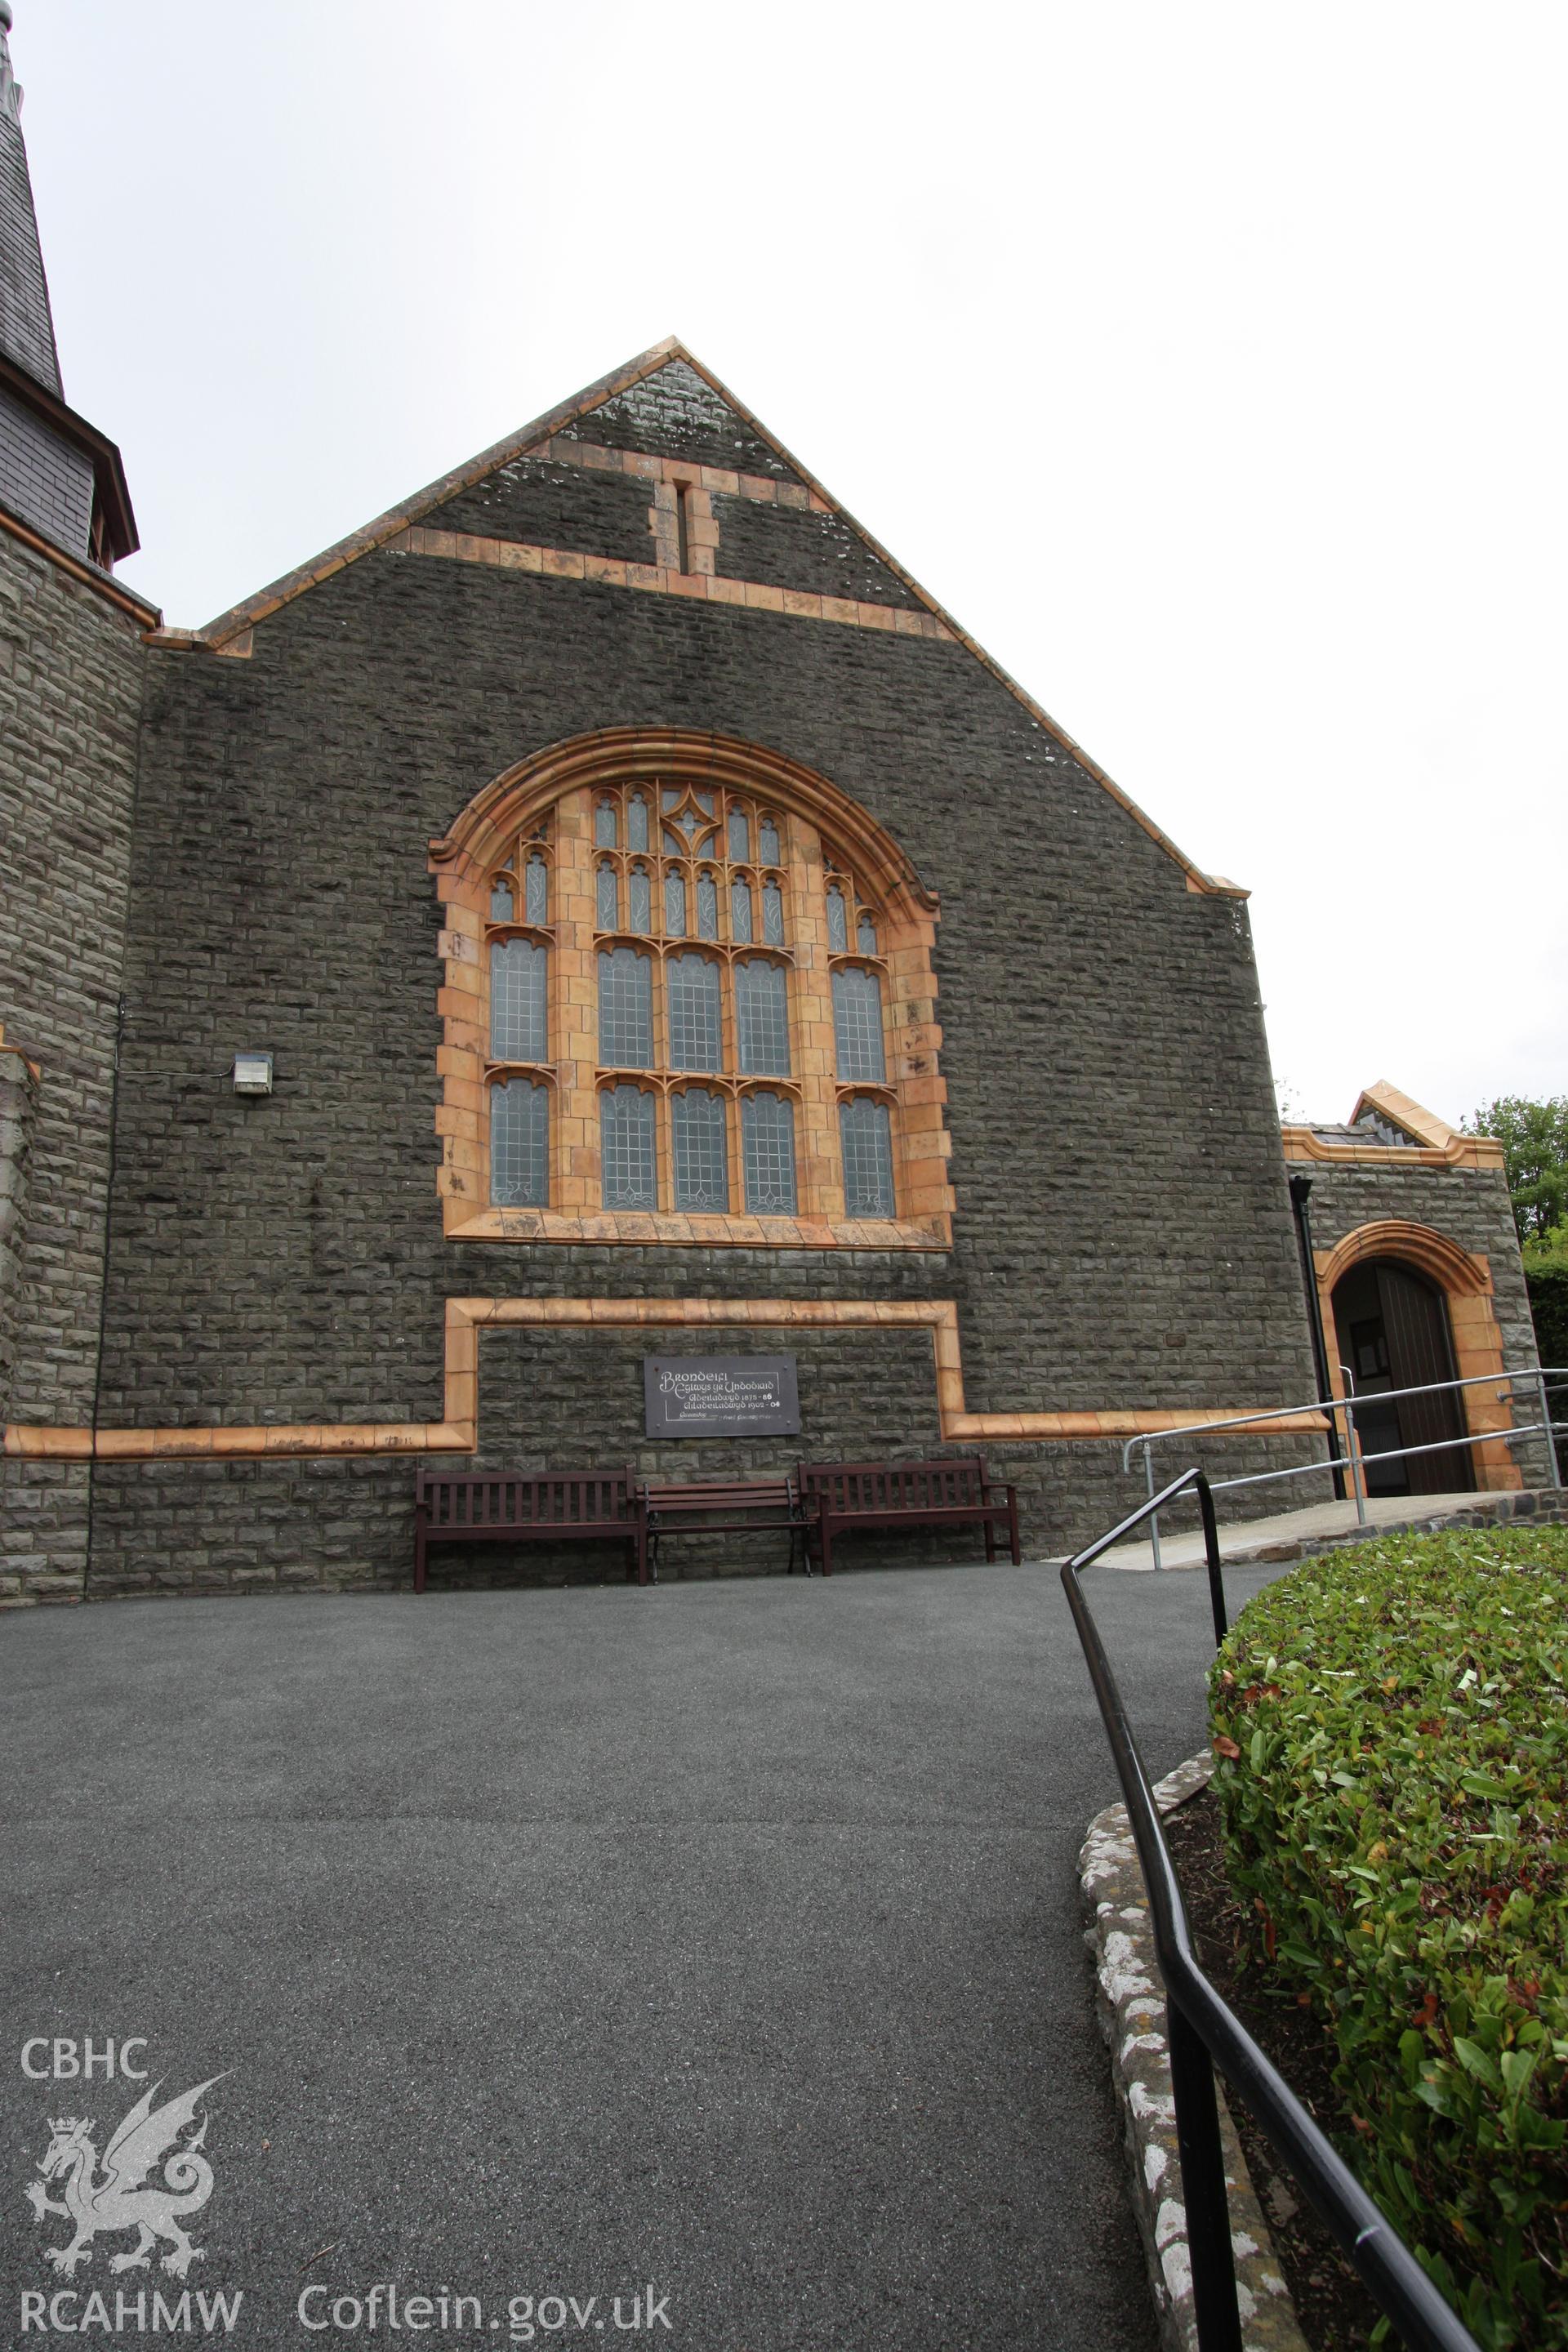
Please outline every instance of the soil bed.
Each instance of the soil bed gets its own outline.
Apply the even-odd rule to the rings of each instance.
[[[1247,1960],[1247,1918],[1226,1875],[1216,1798],[1206,1790],[1164,1818],[1203,1968],[1319,2124],[1342,2151],[1352,2128],[1331,2076],[1334,2051],[1319,2020],[1289,1992],[1269,1990]],[[1303,2332],[1315,2352],[1365,2352],[1378,2309],[1237,2097],[1229,2105]]]

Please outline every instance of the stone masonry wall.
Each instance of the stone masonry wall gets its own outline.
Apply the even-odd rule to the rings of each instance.
[[[443,1307],[447,1295],[956,1298],[972,1410],[1281,1403],[1311,1394],[1310,1356],[1245,908],[1188,889],[1181,869],[984,667],[959,646],[388,551],[359,561],[257,626],[252,659],[152,656],[127,988],[137,1065],[122,1084],[104,1423],[438,1419]],[[883,821],[943,902],[935,954],[958,1210],[951,1255],[446,1244],[435,1193],[439,919],[426,846],[493,776],[535,749],[596,728],[636,724],[710,729],[765,745],[823,772]],[[98,1473],[94,1591],[262,1580],[405,1582],[411,1542],[411,1465],[105,1465]],[[516,1332],[486,1341],[480,1387],[481,1464],[642,1452],[638,1346]],[[936,1431],[929,1341],[853,1333],[714,1337],[720,1351],[795,1349],[814,1454],[925,1450]],[[986,1448],[1024,1487],[1034,1549],[1085,1540],[1128,1503],[1114,1446]],[[762,471],[764,444],[681,383],[584,419],[580,436]],[[244,1045],[275,1052],[276,1094],[236,1099],[227,1066]],[[1280,1456],[1284,1443],[1231,1446],[1237,1462]],[[581,544],[600,509],[575,509]]]
[[[5,534],[0,535],[0,836],[7,846],[0,893],[0,1018],[6,1040],[41,1066],[31,1146],[24,1272],[17,1297],[7,1417],[16,1422],[89,1424],[96,1384],[118,999],[120,995],[143,650],[132,623],[113,606]],[[0,1599],[79,1591],[86,1562],[89,1481],[85,1466],[6,1462],[0,1465]]]
[[[38,1087],[36,1068],[15,1048],[0,1050],[0,1421],[7,1416],[12,1370],[18,1348],[23,1320],[22,1286],[26,1268],[26,1234],[31,1159]]]

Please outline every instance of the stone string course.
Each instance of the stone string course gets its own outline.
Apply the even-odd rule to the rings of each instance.
[[[1091,1923],[1084,1934],[1095,1968],[1097,2011],[1122,2116],[1131,2189],[1165,2352],[1197,2352],[1198,2342],[1168,2052],[1164,1991],[1155,1955],[1146,1890],[1126,1809],[1116,1803],[1092,1820],[1079,1861],[1082,1894]],[[1308,2352],[1223,2092],[1216,2080],[1244,2352]],[[1202,1753],[1155,1785],[1154,1796],[1166,1813],[1203,1790],[1213,1769],[1211,1757]]]

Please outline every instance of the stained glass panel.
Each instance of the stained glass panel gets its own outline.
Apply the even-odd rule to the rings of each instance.
[[[649,874],[646,868],[635,867],[628,877],[628,927],[635,931],[647,933],[651,930],[651,886]]]
[[[853,966],[836,968],[832,976],[837,1074],[841,1080],[884,1080],[886,1072],[879,981],[876,975]]]
[[[717,1071],[722,1068],[721,988],[720,968],[710,959],[694,952],[670,957],[666,965],[669,1036],[669,1067],[688,1071]]]
[[[747,1213],[754,1214],[795,1214],[796,1204],[793,1104],[786,1098],[765,1091],[742,1097],[741,1108],[742,1150]]]
[[[499,882],[491,888],[489,917],[491,923],[507,923],[513,919],[514,904],[511,890],[506,884]]]
[[[847,922],[846,904],[843,892],[836,884],[827,889],[826,903],[829,950],[835,953],[847,952]]]
[[[858,919],[857,929],[858,947],[861,953],[869,956],[875,956],[878,952],[878,941],[875,923],[869,915],[862,912]]]
[[[647,802],[642,793],[634,793],[627,803],[627,826],[628,846],[634,852],[646,852],[649,845]]]
[[[763,816],[759,823],[759,860],[765,865],[776,865],[780,862],[781,853],[780,836],[776,824],[772,817]]]
[[[529,923],[543,927],[548,921],[548,868],[543,857],[534,853],[528,859],[524,877],[526,919]]]
[[[652,1095],[633,1085],[621,1085],[601,1091],[601,1145],[604,1206],[607,1209],[655,1210],[658,1206],[656,1150],[656,1103]]]
[[[732,941],[741,944],[751,944],[752,940],[752,905],[750,887],[745,881],[736,881],[731,885],[731,932]]]
[[[758,1075],[789,1075],[790,1066],[786,981],[784,968],[763,961],[742,961],[734,965],[736,1024],[740,1070]]]
[[[687,930],[687,897],[684,878],[679,872],[670,869],[666,871],[664,887],[665,905],[665,930],[668,937],[685,937]]]
[[[547,950],[526,940],[492,942],[490,950],[490,1057],[496,1061],[544,1061],[547,1057]]]
[[[847,1213],[849,1218],[893,1218],[895,1208],[889,1109],[884,1103],[868,1097],[854,1097],[840,1106],[840,1129]]]
[[[780,886],[769,880],[763,887],[763,940],[767,945],[783,946],[784,938],[783,893]]]
[[[595,804],[595,846],[614,848],[618,845],[617,810],[614,799],[603,798]]]
[[[598,866],[596,879],[596,926],[602,930],[612,931],[618,929],[618,878],[616,867],[606,860]]]
[[[512,1079],[490,1088],[490,1200],[495,1205],[548,1207],[549,1088],[524,1079]]]
[[[718,937],[718,892],[716,881],[712,875],[705,872],[699,877],[697,887],[697,922],[698,935],[704,940],[716,940]]]
[[[729,1208],[725,1101],[722,1097],[704,1089],[688,1088],[671,1095],[671,1140],[676,1208],[679,1210],[724,1213]]]
[[[652,1065],[652,967],[650,958],[627,946],[599,953],[599,1060],[602,1066],[637,1068]]]
[[[743,807],[734,806],[729,811],[727,830],[729,859],[732,862],[745,864],[750,862],[751,854],[749,819]]]

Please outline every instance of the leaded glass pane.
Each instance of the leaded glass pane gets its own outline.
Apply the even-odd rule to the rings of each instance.
[[[684,937],[687,930],[687,897],[684,877],[676,870],[667,870],[664,887],[665,908],[665,930],[668,937]]]
[[[860,953],[874,957],[878,952],[878,942],[875,923],[869,915],[862,912],[858,919],[857,932],[858,946]]]
[[[840,1106],[840,1129],[847,1214],[850,1218],[893,1218],[895,1212],[890,1119],[887,1105],[868,1097],[853,1097]]]
[[[599,1059],[602,1066],[638,1068],[652,1065],[652,967],[650,958],[629,947],[602,951],[599,956]]]
[[[767,944],[780,947],[784,944],[784,911],[782,888],[770,880],[763,885],[763,940]]]
[[[842,891],[836,884],[827,889],[826,902],[829,950],[835,953],[847,952],[847,922],[845,898]]]
[[[722,1068],[721,987],[719,967],[705,956],[689,953],[671,957],[666,963],[667,998],[669,1030],[669,1067],[679,1070],[717,1071]]]
[[[759,858],[763,865],[777,865],[780,861],[781,852],[780,836],[775,822],[770,817],[763,816],[759,824]]]
[[[618,879],[616,867],[605,860],[598,866],[596,879],[596,921],[600,930],[612,931],[618,929]]]
[[[547,1058],[546,950],[529,940],[493,941],[490,950],[490,1055],[493,1061],[542,1061]]]
[[[662,834],[662,846],[667,856],[680,856],[686,854],[688,845],[680,835],[669,827],[666,827]]]
[[[693,796],[700,809],[710,817],[713,811],[713,795],[710,790],[694,788]]]
[[[679,787],[664,787],[661,793],[661,807],[667,812],[678,804],[682,795]]]
[[[752,940],[752,905],[750,886],[744,881],[735,881],[731,887],[731,929],[732,941],[742,944],[751,944]]]
[[[512,1079],[490,1088],[490,1200],[495,1205],[544,1207],[549,1204],[549,1088],[523,1079]]]
[[[751,856],[749,818],[743,808],[737,806],[730,810],[728,819],[728,856],[732,862],[745,864],[750,862]]]
[[[647,852],[649,845],[649,823],[647,801],[642,793],[634,793],[630,798],[627,808],[627,825],[628,847],[635,852]]]
[[[628,926],[632,930],[645,933],[651,930],[651,885],[649,874],[646,868],[635,867],[628,877],[628,896],[629,899]]]
[[[492,923],[507,923],[513,919],[514,903],[510,888],[504,882],[497,882],[492,888],[489,908],[489,919]]]
[[[596,803],[595,841],[597,847],[616,847],[618,841],[617,813],[614,799],[605,798]]]
[[[697,885],[697,920],[698,935],[702,939],[713,940],[718,939],[718,893],[716,881],[712,875],[704,872],[699,877]]]
[[[548,870],[545,859],[535,853],[529,857],[525,872],[525,902],[526,920],[531,924],[542,926],[548,922]]]
[[[655,1210],[658,1206],[656,1153],[656,1102],[652,1095],[635,1086],[622,1085],[601,1091],[601,1144],[604,1206],[607,1209]]]
[[[747,1213],[754,1214],[795,1214],[796,1206],[793,1105],[788,1099],[765,1091],[742,1098],[742,1135]]]
[[[852,966],[835,969],[832,977],[837,1074],[841,1080],[884,1081],[886,1071],[879,982],[876,975]]]
[[[736,1020],[740,1070],[744,1073],[762,1075],[789,1075],[790,1067],[786,982],[784,968],[765,961],[741,961],[734,966]]]
[[[729,1207],[725,1098],[704,1089],[689,1088],[671,1096],[671,1136],[675,1206],[680,1210],[725,1213]]]

